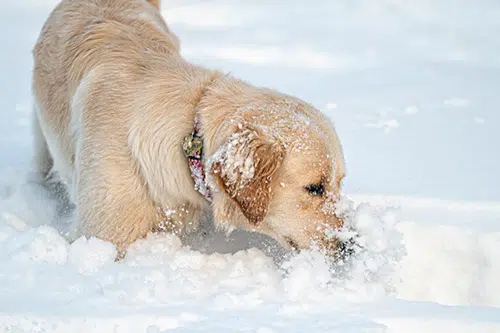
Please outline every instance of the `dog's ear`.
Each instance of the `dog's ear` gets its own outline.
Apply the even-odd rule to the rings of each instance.
[[[254,129],[242,129],[230,137],[228,141],[215,155],[211,166],[211,170],[219,185],[239,206],[245,217],[253,224],[258,225],[266,216],[271,198],[271,182],[284,157],[284,149],[277,141]]]
[[[147,2],[148,2],[155,7],[159,9],[160,9],[161,4],[161,0],[147,0]]]

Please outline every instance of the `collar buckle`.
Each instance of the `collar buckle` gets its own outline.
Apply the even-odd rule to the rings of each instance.
[[[198,135],[199,129],[199,121],[197,117],[195,117],[193,131],[183,138],[182,147],[184,154],[187,158],[192,178],[194,182],[194,187],[207,201],[212,202],[213,198],[211,189],[207,183],[204,167],[202,160],[203,148],[203,138]]]
[[[192,133],[185,136],[183,142],[182,146],[185,156],[190,159],[201,160],[202,157],[203,141],[201,137],[193,133]]]

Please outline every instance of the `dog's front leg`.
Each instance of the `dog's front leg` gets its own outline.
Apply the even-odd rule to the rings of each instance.
[[[148,195],[147,188],[140,176],[130,156],[123,150],[119,150],[110,140],[104,141],[96,138],[86,140],[78,151],[76,161],[76,214],[79,235],[94,236],[115,244],[119,251],[124,251],[128,245],[147,234],[159,219],[157,207]]]

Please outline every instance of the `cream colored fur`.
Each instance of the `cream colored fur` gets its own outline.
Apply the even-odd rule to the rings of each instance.
[[[159,12],[159,1],[129,0],[63,0],[48,17],[34,49],[33,91],[35,100],[34,115],[34,167],[42,183],[53,174],[57,174],[76,206],[75,235],[95,236],[113,242],[121,250],[150,231],[165,229],[177,232],[188,232],[195,229],[200,215],[212,212],[217,226],[229,230],[240,227],[265,233],[290,246],[308,248],[313,240],[328,248],[335,248],[336,240],[325,237],[324,229],[341,227],[342,221],[336,216],[334,206],[345,171],[341,146],[331,123],[325,116],[305,102],[269,89],[258,88],[225,74],[190,64],[179,55],[179,39],[168,29]],[[195,114],[199,117],[204,141],[204,159],[209,181],[215,192],[211,205],[196,191],[181,146],[183,137],[192,131]],[[306,186],[323,182],[326,192],[315,196],[306,190]]]

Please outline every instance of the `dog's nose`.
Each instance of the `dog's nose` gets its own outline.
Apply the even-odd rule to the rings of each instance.
[[[323,238],[322,242],[319,243],[320,248],[333,262],[344,261],[356,253],[357,245],[355,236],[347,238],[337,236]]]
[[[353,255],[355,252],[356,241],[354,237],[353,237],[346,240],[339,240],[337,243],[337,247],[334,252],[335,252],[334,255],[335,259],[344,261]]]

